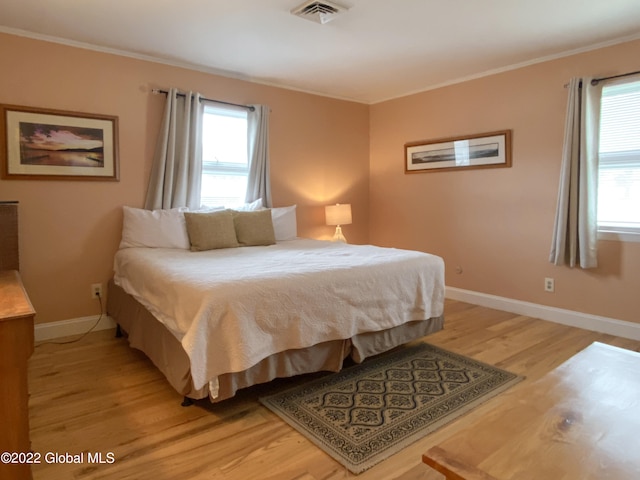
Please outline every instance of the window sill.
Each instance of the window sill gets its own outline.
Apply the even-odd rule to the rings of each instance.
[[[598,240],[604,240],[626,242],[635,242],[640,243],[640,232],[619,232],[603,230],[598,230]]]

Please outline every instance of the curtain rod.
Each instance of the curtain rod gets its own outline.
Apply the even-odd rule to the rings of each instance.
[[[594,79],[591,81],[592,85],[595,85],[601,81],[625,77],[633,75],[640,74],[640,71],[632,71],[634,72],[630,72],[622,74],[611,76],[599,78]]]
[[[253,106],[233,103],[229,102],[201,97],[200,100],[203,101],[207,101],[227,105],[239,107],[246,109],[250,111],[254,111],[255,109]],[[163,94],[167,95],[169,92],[165,90],[159,89],[153,89],[150,91],[154,94]],[[182,97],[187,96],[179,91],[177,95]]]
[[[591,80],[591,84],[595,86],[596,85],[600,82],[602,81],[625,77],[640,74],[640,69],[639,71],[635,71],[617,75],[605,77],[597,78]],[[568,83],[563,86],[566,88],[568,87],[569,83]],[[582,86],[582,82],[580,82],[579,86],[581,87]]]

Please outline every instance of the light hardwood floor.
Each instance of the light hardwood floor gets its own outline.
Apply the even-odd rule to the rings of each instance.
[[[289,381],[278,381],[241,392],[233,399],[214,405],[201,401],[188,408],[180,406],[181,398],[143,354],[128,347],[126,339],[115,339],[112,330],[90,334],[78,343],[63,345],[45,344],[37,347],[29,363],[31,437],[33,450],[43,455],[43,464],[33,466],[34,480],[105,479],[166,480],[183,479],[246,480],[251,479],[304,480],[357,478],[257,402],[257,398]],[[446,301],[444,330],[424,338],[428,342],[526,376],[526,380],[514,388],[518,388],[538,378],[596,340],[640,352],[640,342],[565,326],[455,301]],[[490,401],[358,476],[358,480],[437,480],[443,478],[421,462],[421,455],[429,448],[461,429],[492,406]],[[101,454],[109,462],[108,452],[116,459],[112,464],[88,463],[86,453],[81,464],[45,463],[44,456],[48,451],[76,455],[86,452]]]

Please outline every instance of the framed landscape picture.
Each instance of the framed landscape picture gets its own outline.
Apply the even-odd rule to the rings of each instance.
[[[405,144],[405,173],[414,173],[481,168],[511,167],[511,130],[500,131],[462,137],[425,141],[414,142]]]
[[[8,179],[117,180],[119,179],[118,150],[118,120],[116,116],[99,115],[8,105],[0,105],[0,157],[2,165],[2,178]]]

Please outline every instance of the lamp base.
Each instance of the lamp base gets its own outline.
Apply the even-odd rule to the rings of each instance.
[[[340,225],[336,226],[336,230],[332,239],[332,241],[347,243],[347,241],[343,234]]]

